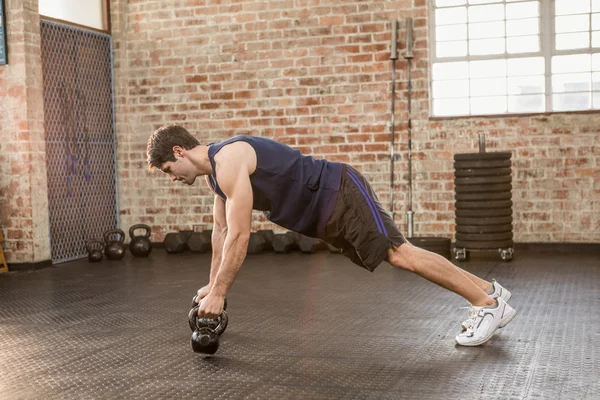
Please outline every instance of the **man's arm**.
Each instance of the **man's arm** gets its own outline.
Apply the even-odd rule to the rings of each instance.
[[[213,209],[213,225],[211,242],[212,248],[212,254],[211,267],[209,277],[209,283],[198,290],[197,295],[197,299],[198,303],[202,299],[207,296],[216,280],[216,276],[221,265],[224,243],[227,231],[226,215],[225,210],[225,201],[219,196],[215,194]]]
[[[231,150],[221,156],[226,157],[226,161],[219,165],[217,173],[220,187],[227,198],[225,205],[225,216],[227,227],[223,247],[221,263],[216,273],[214,282],[209,293],[202,303],[198,313],[200,317],[216,318],[222,311],[225,297],[235,278],[245,258],[250,234],[253,198],[249,175],[249,167],[244,154],[237,151],[232,146]]]
[[[208,174],[205,179],[208,186],[214,194],[213,213],[213,228],[211,241],[212,253],[212,260],[211,265],[210,278],[208,286],[210,289],[216,280],[216,276],[222,261],[223,248],[227,230],[227,224],[225,208],[225,202],[213,189],[210,183]],[[208,294],[207,291],[204,295]]]
[[[216,276],[221,264],[224,242],[227,231],[227,226],[225,208],[225,201],[215,192],[210,184],[208,176],[206,176],[206,181],[207,185],[214,194],[213,215],[213,225],[211,241],[212,255],[211,267],[209,277],[209,283],[198,290],[197,295],[197,299],[198,303],[202,299],[207,296],[216,280]]]
[[[222,259],[224,244],[227,232],[227,225],[225,207],[225,201],[220,196],[215,195],[213,210],[213,220],[212,243],[212,257],[209,286],[212,287],[216,281],[216,277],[222,262]]]

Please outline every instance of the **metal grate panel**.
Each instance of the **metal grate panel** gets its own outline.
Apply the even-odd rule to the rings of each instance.
[[[42,59],[47,160],[51,247],[51,256],[54,263],[80,258],[86,254],[85,243],[90,238],[101,237],[103,232],[117,226],[116,176],[116,144],[114,131],[112,77],[111,38],[107,35],[52,22],[41,20],[41,51]]]

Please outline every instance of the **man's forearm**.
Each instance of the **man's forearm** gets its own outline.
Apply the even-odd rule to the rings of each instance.
[[[225,239],[222,260],[221,264],[217,272],[215,281],[212,286],[211,292],[224,297],[232,284],[245,258],[248,245],[249,235],[237,233],[238,234],[233,234],[229,231]]]
[[[213,286],[216,281],[217,274],[220,268],[222,261],[223,252],[225,239],[227,234],[227,228],[220,228],[215,226],[213,231],[212,238],[212,258],[209,283],[211,287]]]

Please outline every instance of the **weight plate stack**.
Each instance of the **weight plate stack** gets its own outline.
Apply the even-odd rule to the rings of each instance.
[[[461,261],[466,259],[469,251],[499,251],[503,260],[510,261],[514,252],[513,247],[512,216],[512,201],[511,152],[506,152],[456,154],[454,158],[455,178],[455,205],[456,229],[455,258]]]

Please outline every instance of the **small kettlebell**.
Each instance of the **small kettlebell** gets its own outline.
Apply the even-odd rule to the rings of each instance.
[[[104,238],[106,245],[105,250],[105,254],[109,260],[120,260],[124,257],[125,253],[125,248],[124,244],[125,234],[121,229],[115,229],[104,232]],[[119,239],[117,240],[109,240],[111,235],[118,235]]]
[[[86,242],[86,249],[88,253],[88,260],[91,262],[100,262],[103,258],[104,242],[99,239],[91,239]]]
[[[129,244],[129,248],[132,255],[136,257],[145,257],[149,256],[152,251],[152,244],[150,238],[151,233],[151,229],[148,225],[142,224],[137,224],[130,227],[129,233],[131,240]],[[140,229],[145,230],[145,234],[141,235],[135,235],[135,230]]]
[[[199,305],[191,309],[188,316],[190,327],[193,332],[191,340],[192,348],[194,352],[206,354],[215,354],[219,347],[219,341],[220,335],[224,332],[228,322],[228,318],[227,314],[224,310],[217,319],[202,318],[198,318],[198,313]]]
[[[192,304],[191,305],[192,308],[197,306],[198,304],[197,299],[197,295],[195,295],[192,300]],[[223,310],[226,310],[227,308],[227,298],[225,298],[224,301],[224,305]]]

